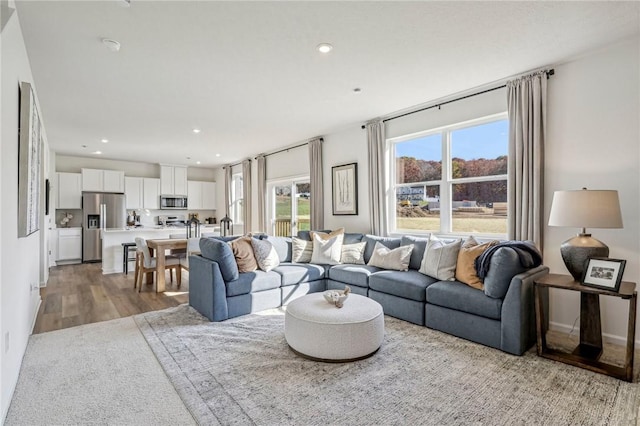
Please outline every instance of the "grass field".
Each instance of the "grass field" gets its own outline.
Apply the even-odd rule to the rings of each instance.
[[[507,221],[506,217],[462,217],[458,218],[453,216],[453,232],[488,233],[503,234],[507,234]],[[436,216],[434,217],[408,218],[398,217],[396,225],[398,229],[436,231],[440,231],[440,218]]]
[[[297,202],[298,230],[310,230],[310,200],[303,198],[296,198]],[[285,196],[276,196],[276,219],[286,219],[291,217],[291,197]]]

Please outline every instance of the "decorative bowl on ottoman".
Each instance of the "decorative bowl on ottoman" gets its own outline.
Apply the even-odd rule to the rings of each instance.
[[[323,292],[323,296],[327,302],[334,305],[338,308],[342,308],[345,300],[347,299],[351,290],[349,286],[345,286],[345,289],[341,291],[339,290],[327,290]]]

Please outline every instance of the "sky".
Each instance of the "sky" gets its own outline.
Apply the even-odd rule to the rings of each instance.
[[[508,119],[452,131],[452,145],[451,150],[452,156],[468,160],[480,158],[494,159],[502,155],[507,155],[508,134]],[[441,135],[437,134],[426,137],[422,137],[396,144],[396,157],[406,156],[426,160],[441,161],[442,156]]]

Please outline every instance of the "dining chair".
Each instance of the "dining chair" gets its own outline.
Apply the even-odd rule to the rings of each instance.
[[[187,249],[181,249],[171,249],[170,252],[171,255],[176,257],[180,259],[183,258],[187,257]],[[170,234],[169,237],[171,239],[185,239],[187,238],[187,234],[186,232],[184,233],[174,234]]]
[[[137,262],[134,286],[134,290],[137,286],[140,293],[142,286],[142,278],[145,273],[152,273],[156,272],[157,258],[150,255],[150,251],[146,243],[146,240],[140,237],[135,238],[137,252],[136,253]],[[173,256],[166,256],[165,261],[165,270],[170,270],[170,279],[173,283],[173,276],[172,271],[175,270],[178,287],[181,285],[181,269],[180,260]]]

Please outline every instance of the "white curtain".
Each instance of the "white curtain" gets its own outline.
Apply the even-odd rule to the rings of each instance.
[[[251,204],[252,196],[251,162],[251,159],[247,159],[242,162],[243,186],[243,219],[244,233],[246,234],[252,232],[252,202]]]
[[[322,138],[317,138],[309,141],[310,183],[310,225],[312,230],[319,230],[324,228],[324,197],[322,147]]]
[[[225,178],[225,184],[224,188],[225,192],[225,213],[226,217],[230,217],[231,194],[232,174],[232,164],[227,164],[229,165],[224,166]]]
[[[258,193],[257,200],[258,204],[257,208],[258,212],[258,225],[257,230],[261,232],[267,232],[266,221],[266,159],[265,155],[262,154],[257,156],[257,189]]]
[[[385,178],[386,174],[385,165],[385,136],[384,123],[381,119],[366,124],[368,144],[369,184],[370,215],[371,231],[374,235],[387,236],[387,226],[385,210]]]
[[[509,129],[509,145],[508,168],[509,183],[508,200],[508,238],[518,240],[531,240],[541,249],[543,241],[543,204],[544,200],[543,187],[544,146],[546,133],[547,89],[547,72],[543,71],[507,82]]]

